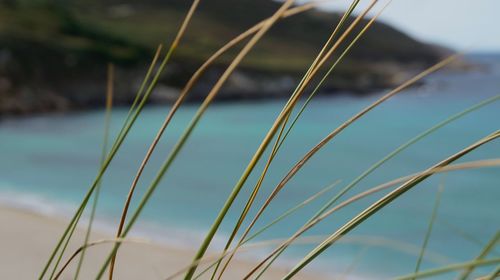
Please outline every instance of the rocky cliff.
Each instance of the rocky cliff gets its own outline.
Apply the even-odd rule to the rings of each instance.
[[[38,112],[90,108],[103,105],[106,65],[110,61],[117,66],[115,102],[126,105],[132,100],[157,44],[169,44],[191,2],[183,0],[106,1],[80,0],[65,1],[51,0],[26,1],[22,0],[0,0],[0,115],[23,114]],[[285,19],[278,23],[243,62],[222,90],[219,99],[240,99],[282,97],[289,94],[339,19],[341,15],[314,10]],[[382,23],[376,23],[338,68],[322,89],[323,93],[350,92],[361,94],[375,89],[393,86],[412,73],[440,59],[444,53],[440,49],[415,40],[392,27]],[[279,3],[268,0],[203,1],[186,35],[163,76],[151,102],[167,102],[175,98],[179,90],[200,64],[227,41],[271,14],[279,7]],[[206,73],[188,99],[195,100],[202,99],[236,53],[232,51],[223,57]]]

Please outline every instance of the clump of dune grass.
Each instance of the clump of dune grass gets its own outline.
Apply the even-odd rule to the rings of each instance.
[[[315,145],[294,164],[266,198],[233,247],[232,243],[242,228],[250,210],[257,203],[256,199],[274,159],[310,102],[326,80],[333,76],[335,68],[356,44],[362,43],[363,36],[382,12],[385,6],[363,26],[359,28],[366,15],[379,6],[376,0],[371,1],[352,21],[348,21],[361,0],[354,0],[331,33],[277,116],[223,205],[191,262],[168,279],[184,274],[184,279],[196,279],[209,274],[211,279],[221,279],[237,253],[255,247],[277,245],[272,252],[257,262],[255,267],[245,275],[245,279],[258,279],[288,247],[304,241],[303,234],[320,223],[334,212],[358,200],[389,188],[393,188],[389,193],[370,205],[335,231],[307,241],[317,246],[300,260],[282,279],[290,279],[329,248],[344,238],[348,238],[351,231],[408,191],[435,174],[466,169],[491,167],[500,165],[500,159],[492,159],[456,164],[454,162],[484,145],[500,137],[500,132],[496,131],[465,148],[422,171],[380,185],[343,200],[344,195],[371,173],[410,146],[450,123],[485,106],[500,100],[500,94],[453,115],[404,143],[374,164],[330,198],[303,226],[285,238],[260,243],[249,243],[257,236],[320,196],[326,196],[339,181],[291,208],[251,235],[251,230],[280,193],[286,191],[287,184],[307,162],[343,131],[384,102],[395,96],[425,77],[447,66],[461,55],[455,54],[431,66],[390,91],[334,129]],[[314,7],[317,3],[311,3],[300,6],[293,6],[293,0],[286,0],[274,14],[235,37],[213,54],[193,75],[187,83],[165,118],[144,157],[130,186],[128,195],[124,199],[124,204],[114,240],[89,241],[89,236],[102,178],[142,111],[148,99],[196,13],[200,0],[194,0],[169,48],[160,60],[164,46],[159,46],[122,126],[108,152],[106,146],[108,136],[105,136],[101,167],[83,199],[48,259],[38,279],[58,279],[71,262],[80,255],[75,277],[77,279],[86,249],[112,242],[113,247],[102,266],[96,273],[99,280],[108,271],[108,278],[113,280],[113,270],[120,265],[118,254],[122,243],[133,242],[126,237],[139,218],[143,210],[191,135],[229,77],[254,47],[279,20],[305,12]],[[223,54],[247,40],[204,99],[190,122],[166,158],[140,200],[136,209],[129,215],[129,209],[137,185],[160,140],[178,110],[195,84],[208,68]],[[439,195],[422,245],[417,252],[416,270],[400,279],[414,279],[443,273],[454,270],[463,270],[461,279],[467,279],[476,267],[500,263],[500,259],[486,258],[497,243],[499,234],[486,244],[477,258],[469,262],[450,265],[426,271],[420,271],[420,265],[425,256],[427,242],[430,238],[440,199]],[[257,172],[256,167],[268,149],[269,155],[256,182],[246,200],[244,208],[238,217],[222,251],[214,256],[207,257],[206,252],[219,228],[252,173]],[[90,199],[95,194],[86,238],[82,246],[60,265],[65,255],[67,246]],[[111,110],[111,86],[109,86],[106,119],[108,124]],[[302,107],[295,111],[299,100],[306,95],[309,88],[313,88]],[[486,279],[493,279],[500,269],[494,269]],[[209,265],[202,271],[197,273],[200,263]],[[323,75],[315,82],[323,71]]]

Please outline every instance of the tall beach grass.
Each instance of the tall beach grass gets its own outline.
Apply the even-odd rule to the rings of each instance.
[[[415,131],[414,136],[375,163],[350,182],[336,182],[291,208],[258,230],[254,230],[257,221],[264,216],[276,197],[287,190],[287,184],[310,160],[341,133],[352,126],[361,118],[370,118],[369,113],[427,76],[446,67],[459,58],[462,54],[453,54],[434,64],[385,94],[341,124],[335,127],[291,166],[288,171],[263,201],[258,201],[258,195],[264,186],[265,178],[272,170],[272,164],[310,102],[327,79],[335,79],[335,69],[356,45],[363,43],[363,36],[390,2],[368,1],[366,8],[358,10],[359,0],[354,0],[330,34],[325,34],[325,42],[311,63],[294,90],[279,112],[244,170],[237,180],[196,252],[191,263],[179,268],[177,273],[164,276],[169,279],[180,277],[187,279],[222,279],[238,252],[264,246],[272,249],[270,253],[258,260],[252,270],[245,272],[245,279],[260,279],[289,246],[304,243],[313,244],[314,248],[293,266],[283,279],[291,279],[332,246],[349,239],[352,231],[406,193],[437,173],[453,173],[461,170],[479,168],[499,168],[500,159],[493,157],[477,161],[454,163],[464,156],[500,138],[500,131],[493,131],[488,135],[476,135],[477,141],[421,171],[380,185],[345,199],[347,193],[354,190],[361,181],[407,148],[449,124],[484,107],[500,101],[500,95],[494,96],[443,120],[423,132]],[[120,248],[122,244],[135,241],[127,237],[162,181],[168,186],[168,172],[177,159],[182,156],[180,152],[231,75],[252,50],[277,22],[291,16],[298,16],[314,7],[319,3],[310,3],[294,7],[294,0],[286,0],[270,17],[259,22],[224,45],[201,65],[184,87],[159,128],[143,158],[138,160],[139,166],[123,203],[115,239],[95,241],[87,238],[76,252],[68,252],[67,248],[83,214],[92,198],[91,219],[88,229],[90,233],[102,179],[117,154],[121,152],[122,144],[134,126],[175,51],[185,34],[201,0],[194,0],[180,25],[177,35],[166,50],[160,44],[117,136],[111,142],[105,132],[101,165],[95,177],[53,250],[48,255],[45,266],[40,270],[39,279],[60,279],[69,265],[77,261],[76,278],[85,259],[85,251],[107,243],[114,244],[102,266],[95,269],[96,279],[114,279],[113,271],[120,268]],[[187,96],[205,72],[221,55],[240,46],[239,50],[207,94],[203,101],[151,181],[141,198],[135,196],[136,187],[159,143],[168,128]],[[483,241],[484,246],[476,258],[467,262],[442,266],[429,270],[422,270],[421,263],[427,255],[427,245],[432,236],[433,225],[438,222],[439,201],[443,195],[439,191],[431,217],[421,217],[428,220],[428,229],[414,251],[416,258],[415,269],[399,279],[414,279],[438,275],[452,271],[461,271],[459,279],[471,279],[476,267],[483,266],[494,267],[484,279],[494,279],[499,273],[500,260],[488,254],[494,249],[500,238],[499,233],[488,241]],[[257,243],[253,241],[256,237],[320,196],[327,197],[327,202],[299,228],[290,230],[289,235],[277,240]],[[338,210],[354,202],[382,191],[389,190],[387,194],[365,208],[340,227],[311,239],[303,235]],[[246,203],[236,219],[229,221],[233,226],[222,250],[213,256],[206,255],[223,221],[228,220],[228,213],[245,187],[249,189],[248,196],[241,198]],[[110,67],[106,112],[106,124],[110,119],[113,73]],[[249,184],[248,179],[254,173],[258,179],[255,184]],[[375,15],[361,26],[368,14],[376,10]],[[136,209],[130,209],[130,204],[136,198],[138,202]],[[250,210],[255,208],[257,212],[249,220]],[[304,96],[306,100],[300,108],[296,107]]]

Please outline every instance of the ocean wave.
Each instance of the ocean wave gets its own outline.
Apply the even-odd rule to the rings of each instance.
[[[62,217],[66,216],[62,213],[71,213],[67,211],[75,208],[73,205],[59,201],[56,202],[44,196],[39,194],[8,190],[12,188],[3,186],[1,187],[5,190],[0,191],[0,206],[8,207],[9,208],[23,210],[31,212],[45,216],[56,217]]]

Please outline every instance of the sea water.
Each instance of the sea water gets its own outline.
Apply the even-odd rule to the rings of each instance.
[[[435,202],[438,186],[444,186],[441,202],[422,266],[422,270],[473,259],[487,242],[500,227],[500,169],[496,167],[434,175],[393,202],[331,247],[310,266],[331,273],[342,274],[351,270],[350,275],[382,279],[413,272]],[[314,156],[293,178],[277,196],[254,228],[260,228],[284,212],[337,180],[341,180],[339,185],[259,236],[257,240],[288,238],[329,199],[370,166],[408,140],[448,117],[493,96],[500,94],[500,56],[474,56],[481,68],[467,72],[441,72],[427,78],[424,85],[407,90],[379,106],[341,133]],[[183,247],[196,248],[205,234],[284,104],[285,100],[213,103],[210,107],[165,175],[141,216],[132,234]],[[7,119],[0,121],[0,203],[13,207],[27,208],[45,215],[71,216],[97,174],[103,138],[104,110]],[[345,199],[384,182],[423,170],[500,128],[500,102],[496,102],[455,121],[410,147],[383,165],[344,195]],[[288,171],[303,155],[336,127],[379,97],[383,91],[365,97],[355,97],[348,95],[324,96],[315,98],[297,123],[271,165],[249,217],[253,217],[267,196]],[[104,176],[98,206],[97,223],[101,230],[114,231],[128,190],[141,161],[170,107],[166,105],[145,108]],[[167,129],[141,179],[131,206],[133,210],[198,108],[198,104],[186,104],[180,109]],[[361,200],[333,214],[306,233],[316,243],[293,246],[281,259],[281,264],[292,265],[328,235],[388,191],[384,191]],[[221,249],[268,157],[266,152],[245,185],[218,232],[211,250]],[[500,158],[500,140],[481,147],[457,162]],[[128,112],[128,108],[114,108],[112,115],[111,140],[116,135]],[[270,246],[244,254],[250,258],[257,258],[274,248]]]

